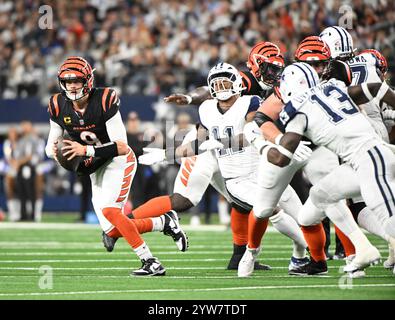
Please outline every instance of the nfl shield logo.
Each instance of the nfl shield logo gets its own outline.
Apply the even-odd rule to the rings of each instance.
[[[84,125],[84,120],[83,119],[79,119],[79,121],[80,125]]]

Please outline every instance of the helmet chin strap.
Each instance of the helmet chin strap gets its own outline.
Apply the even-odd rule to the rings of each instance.
[[[66,90],[65,91],[68,98],[69,99],[72,101],[77,101],[83,98],[86,94],[84,96],[83,92],[85,88],[84,86],[79,90],[80,91],[74,94],[70,93]]]
[[[272,86],[270,86],[264,83],[263,81],[259,80],[258,82],[260,86],[263,90],[268,90],[272,88]]]

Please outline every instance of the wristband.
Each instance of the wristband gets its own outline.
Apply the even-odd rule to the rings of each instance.
[[[192,97],[189,95],[183,95],[187,100],[187,104],[191,104],[192,100]]]
[[[86,146],[85,147],[85,155],[88,157],[94,157],[95,155],[95,150],[93,146],[89,145],[88,145]]]
[[[280,141],[283,136],[283,134],[278,134],[280,135],[277,135],[275,139],[275,143],[276,145],[280,145]]]
[[[292,153],[288,150],[282,146],[280,144],[278,147],[277,145],[277,150],[282,154],[288,158],[292,160],[293,156],[293,153]]]

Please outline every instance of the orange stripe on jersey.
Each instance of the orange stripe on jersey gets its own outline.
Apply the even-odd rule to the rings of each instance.
[[[119,198],[115,201],[117,202],[121,202],[125,200],[126,198],[126,196],[122,196],[124,197],[117,197]]]
[[[58,116],[59,114],[59,107],[57,99],[59,95],[59,92],[57,95],[56,93],[53,97],[53,101],[55,109],[55,115]]]
[[[48,112],[49,112],[52,117],[53,115],[51,106],[51,102],[52,96],[49,101],[48,108]]]
[[[113,91],[110,98],[109,105],[109,107],[110,109],[114,100],[115,102],[114,98],[116,97],[116,93],[117,92]]]
[[[125,171],[125,172],[124,176],[128,176],[133,170],[135,166],[135,164],[132,164],[132,165],[128,167]]]
[[[102,107],[104,111],[106,111],[106,107],[105,103],[109,92],[109,88],[105,88],[102,98]]]
[[[122,189],[119,195],[119,197],[124,196],[129,192],[129,188],[125,188],[123,189]]]
[[[247,83],[247,91],[250,91],[252,85],[251,81],[248,77],[244,72],[239,71],[239,72],[242,77]]]
[[[191,172],[194,165],[194,162],[193,162],[189,159],[188,158],[185,162],[185,168],[190,172]]]
[[[187,179],[189,179],[190,173],[191,172],[189,172],[183,168],[182,167],[182,172],[183,176]]]
[[[188,181],[189,180],[184,179],[186,178],[180,177],[181,181],[186,188]]]
[[[133,161],[134,163],[135,159],[135,154],[133,152],[129,152],[128,156],[127,157],[127,162],[131,162]]]
[[[123,183],[124,182],[121,188],[123,188],[121,189],[125,188],[130,184],[131,180],[131,175],[128,176],[123,179]]]

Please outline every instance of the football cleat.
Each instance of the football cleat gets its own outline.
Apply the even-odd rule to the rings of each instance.
[[[328,273],[328,270],[326,261],[315,261],[311,258],[309,262],[308,263],[301,266],[299,268],[295,268],[289,271],[289,275],[305,276],[316,275],[323,275]]]
[[[146,260],[141,260],[143,266],[139,269],[132,271],[131,275],[134,276],[164,276],[166,272],[165,268],[161,265],[160,261],[155,257],[153,257]]]
[[[189,245],[188,240],[188,238],[186,234],[181,228],[180,224],[179,223],[179,219],[177,213],[172,210],[167,213],[164,216],[165,221],[164,222],[164,226],[163,231],[164,235],[171,236],[175,242],[179,250],[183,252],[187,250]]]
[[[296,270],[300,267],[305,265],[310,262],[310,261],[308,257],[302,258],[296,258],[292,256],[289,264],[288,271]]]
[[[390,243],[388,247],[389,249],[389,253],[388,257],[386,261],[384,261],[383,265],[385,269],[393,269],[395,266],[395,251],[392,247]]]
[[[104,246],[108,252],[112,252],[114,248],[115,244],[118,239],[119,238],[115,238],[109,237],[103,230],[102,235],[102,241]]]
[[[254,270],[255,263],[256,259],[260,252],[260,246],[256,249],[251,249],[247,247],[247,248],[245,252],[240,261],[238,268],[238,277],[247,277],[251,276]]]
[[[233,254],[228,264],[227,269],[228,270],[237,270],[238,268],[239,263],[243,255],[241,254]],[[270,270],[272,269],[270,265],[262,264],[258,261],[255,261],[254,268],[254,270]]]
[[[357,255],[344,267],[343,271],[348,273],[353,272],[357,270],[363,270],[367,267],[371,265],[377,265],[380,261],[380,254],[378,250],[373,246],[371,246],[362,253]]]

